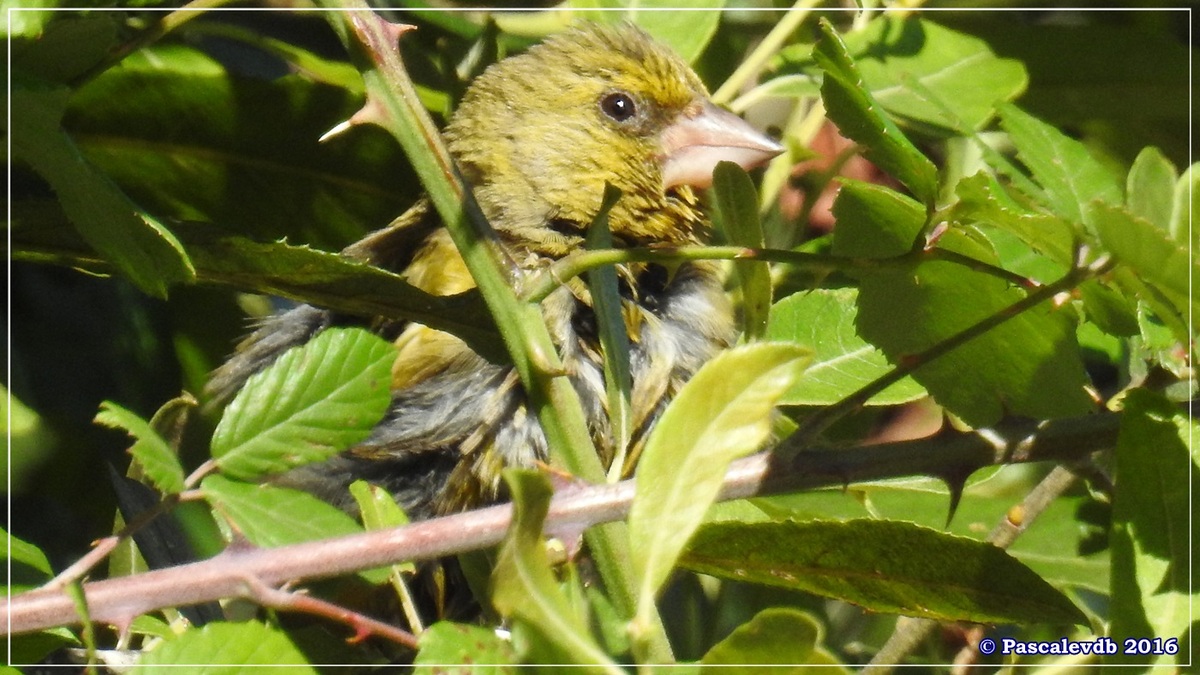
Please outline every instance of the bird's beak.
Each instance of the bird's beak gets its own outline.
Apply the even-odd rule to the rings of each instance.
[[[755,129],[734,114],[705,101],[702,106],[684,112],[662,132],[660,137],[662,174],[665,189],[683,185],[706,189],[711,185],[713,170],[720,161],[731,161],[748,170],[760,165],[783,152],[783,146]]]

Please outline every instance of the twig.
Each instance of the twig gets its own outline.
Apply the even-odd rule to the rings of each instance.
[[[94,620],[123,626],[136,616],[162,608],[194,604],[243,595],[248,574],[269,586],[336,576],[408,560],[427,560],[492,546],[502,540],[510,518],[511,506],[501,505],[395,528],[277,548],[227,551],[209,560],[82,585]],[[1120,417],[1114,413],[1037,423],[1011,423],[983,432],[950,432],[933,438],[852,448],[811,448],[799,453],[790,439],[781,445],[786,455],[763,453],[735,462],[728,471],[720,499],[730,499],[915,475],[939,476],[1000,464],[1043,461],[1074,461],[1114,446]],[[593,486],[555,497],[545,524],[548,532],[579,531],[596,524],[624,519],[634,494],[633,480]],[[70,597],[60,589],[38,589],[2,601],[3,612],[10,617],[12,633],[25,633],[79,621]]]
[[[245,587],[245,597],[263,606],[279,610],[306,613],[325,618],[350,626],[356,633],[347,641],[357,643],[373,635],[378,636],[414,650],[418,648],[418,640],[413,634],[391,625],[338,605],[303,593],[287,591],[269,586],[254,576],[246,576],[243,580]]]
[[[42,588],[53,590],[61,589],[83,578],[87,573],[111,554],[119,544],[147,525],[155,518],[169,511],[182,501],[198,498],[198,493],[186,492],[167,496],[155,506],[139,514],[132,522],[127,524],[117,533],[101,538],[95,542],[93,548],[44,585]]]

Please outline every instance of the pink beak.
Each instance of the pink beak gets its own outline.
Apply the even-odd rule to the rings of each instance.
[[[748,170],[762,164],[783,152],[785,147],[757,130],[735,115],[706,101],[695,112],[686,111],[661,133],[660,139],[662,151],[661,160],[664,189],[684,185],[704,189],[712,184],[712,172],[720,161],[731,161]]]

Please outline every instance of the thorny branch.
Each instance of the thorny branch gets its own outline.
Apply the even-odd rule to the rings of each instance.
[[[124,577],[88,583],[83,586],[93,620],[124,628],[136,616],[162,608],[201,603],[229,597],[254,597],[245,581],[250,576],[268,587],[336,576],[407,560],[426,560],[491,546],[502,540],[510,519],[511,506],[501,505],[395,528],[277,548],[228,551],[204,561]],[[912,475],[963,476],[988,465],[1046,461],[1074,461],[1114,446],[1121,415],[1108,413],[1055,421],[1010,423],[993,429],[970,432],[947,431],[931,438],[851,448],[795,448],[787,440],[774,452],[764,452],[734,463],[728,472],[720,498],[726,500],[791,491],[842,486],[861,482]],[[624,519],[634,495],[634,482],[630,480],[615,484],[595,485],[555,496],[546,523],[547,532],[577,532],[596,524]],[[25,633],[79,621],[71,598],[63,590],[37,589],[3,602],[11,633]]]

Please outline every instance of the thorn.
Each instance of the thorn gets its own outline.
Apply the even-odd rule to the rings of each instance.
[[[318,143],[322,143],[348,130],[354,125],[349,119],[344,121],[340,122],[320,136],[318,139]]]
[[[924,249],[928,251],[934,248],[936,244],[940,239],[950,228],[950,223],[943,221],[936,224],[927,237]]]
[[[357,126],[361,124],[381,124],[384,118],[383,108],[380,108],[378,103],[371,96],[367,96],[367,102],[361,105],[363,106],[347,120],[342,123],[351,126]],[[334,129],[338,129],[335,125]]]
[[[393,43],[398,43],[400,38],[407,32],[417,29],[417,26],[412,24],[396,23],[389,22],[381,18],[380,23],[391,39]]]
[[[957,471],[951,470],[953,472],[941,477],[946,483],[950,493],[950,503],[945,526],[947,529],[951,523],[959,505],[965,488],[965,484],[967,477],[972,473],[968,470],[961,470]]]

